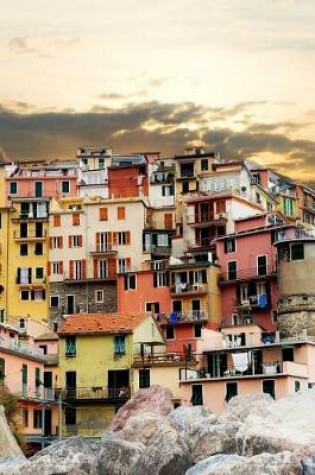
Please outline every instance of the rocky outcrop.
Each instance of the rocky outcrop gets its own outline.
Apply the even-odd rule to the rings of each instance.
[[[213,415],[206,407],[180,407],[170,412],[170,393],[156,386],[135,395],[131,401],[128,410],[119,415],[113,424],[115,431],[107,431],[103,436],[99,450],[81,438],[72,438],[48,447],[28,460],[10,458],[2,463],[0,458],[0,475],[170,475],[248,475],[315,475],[315,391],[307,390],[277,401],[265,395],[237,397],[230,401],[225,412],[219,415]]]
[[[0,405],[0,457],[13,456],[24,456],[18,444],[11,431],[6,419],[4,407]]]
[[[173,409],[172,400],[172,394],[170,390],[156,385],[154,385],[149,388],[140,390],[123,406],[119,410],[113,420],[108,429],[113,432],[121,430],[125,426],[126,422],[130,417],[147,412],[159,416],[165,416]]]

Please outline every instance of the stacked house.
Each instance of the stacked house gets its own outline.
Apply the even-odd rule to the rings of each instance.
[[[199,149],[188,150],[185,154],[165,159],[155,152],[116,154],[110,146],[92,147],[80,147],[73,161],[23,162],[3,165],[0,171],[0,322],[2,336],[0,342],[0,380],[19,396],[24,429],[30,444],[44,444],[52,438],[74,434],[97,436],[116,411],[137,389],[160,383],[172,390],[174,404],[205,404],[220,412],[233,395],[265,391],[276,398],[315,384],[315,329],[314,261],[315,257],[315,191],[252,162],[225,160],[218,154]],[[18,377],[10,377],[12,364]]]

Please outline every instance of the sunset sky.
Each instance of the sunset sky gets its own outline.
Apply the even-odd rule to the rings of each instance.
[[[30,158],[72,158],[80,145],[111,144],[115,152],[158,151],[165,157],[182,153],[189,144],[204,144],[209,150],[219,152],[227,158],[249,158],[271,166],[296,179],[315,183],[315,0],[56,0],[49,2],[42,0],[11,0],[2,6],[0,20],[0,153],[11,159]]]

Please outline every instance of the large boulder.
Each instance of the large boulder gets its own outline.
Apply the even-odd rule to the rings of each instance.
[[[166,417],[158,416],[154,414],[147,413],[143,413],[129,418],[126,422],[125,426],[118,434],[127,441],[142,443],[148,446],[159,430],[164,432],[177,430],[177,426],[173,421]]]
[[[26,462],[26,458],[23,456],[9,456],[5,457],[0,457],[0,475],[11,474],[13,474],[19,467],[24,465]]]
[[[217,420],[217,416],[211,413],[211,412],[207,407],[203,406],[180,406],[169,413],[169,418],[174,421],[178,428],[178,430],[186,432],[190,431],[192,427],[198,426],[206,424],[209,425],[214,424]]]
[[[310,390],[306,390],[273,402],[267,409],[265,414],[252,413],[251,406],[248,406],[248,414],[240,428],[236,437],[241,454],[251,456],[264,452],[275,453],[281,452],[286,450],[293,451],[306,446],[310,446],[315,444],[315,392]]]
[[[60,475],[72,473],[90,473],[96,462],[96,456],[89,442],[85,439],[81,437],[71,437],[69,439],[52,444],[36,454],[27,461],[24,465],[19,467],[13,472],[6,472],[10,475]]]
[[[218,423],[229,423],[233,421],[245,422],[249,415],[259,417],[265,418],[269,412],[271,407],[275,402],[273,398],[269,394],[261,393],[252,394],[241,396],[236,396],[231,399],[228,403],[225,411],[218,416]]]
[[[187,471],[185,475],[242,475],[246,474],[259,475],[302,475],[302,466],[290,452],[284,452],[274,455],[265,453],[250,458],[234,455],[216,455],[203,460]]]
[[[171,424],[164,424],[159,429],[144,450],[132,468],[131,475],[147,474],[154,475],[183,475],[189,467],[192,466],[192,462],[189,453],[188,447],[182,434],[178,432],[177,428]]]
[[[13,456],[24,456],[16,440],[13,435],[6,419],[4,407],[0,404],[0,457]]]
[[[127,420],[132,416],[142,413],[147,412],[155,414],[158,416],[165,416],[173,409],[172,400],[172,394],[170,390],[157,385],[154,385],[145,389],[141,389],[123,406],[118,411],[108,429],[108,430],[113,432],[121,430],[125,425]]]
[[[144,444],[124,440],[119,434],[108,432],[102,441],[102,448],[96,466],[96,473],[110,475],[129,475],[131,468],[136,462],[145,448]]]

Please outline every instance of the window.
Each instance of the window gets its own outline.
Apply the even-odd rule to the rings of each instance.
[[[291,249],[291,260],[303,260],[304,258],[304,244],[302,243],[295,243],[297,244],[292,244]]]
[[[224,252],[226,253],[230,253],[235,252],[235,239],[226,239],[224,242]]]
[[[96,290],[95,293],[95,302],[98,303],[103,303],[104,301],[104,290]]]
[[[130,270],[131,264],[131,259],[129,258],[125,258],[121,259],[118,259],[118,272],[121,273],[128,271],[129,268]]]
[[[160,287],[167,287],[169,284],[168,272],[155,272],[153,275],[153,285],[155,288]]]
[[[76,213],[75,212],[72,216],[72,225],[74,226],[76,226],[80,225],[80,214]]]
[[[136,275],[134,274],[128,274],[130,275],[125,275],[124,284],[125,291],[126,290],[134,290],[137,288],[136,283]]]
[[[294,203],[293,199],[289,198],[285,197],[287,198],[284,198],[284,214],[289,216],[293,216],[294,214]]]
[[[77,421],[76,414],[76,408],[72,407],[65,407],[65,424],[68,425],[72,426],[76,425]]]
[[[29,423],[29,413],[28,409],[24,408],[22,408],[22,423],[24,427],[28,427]]]
[[[34,252],[34,254],[38,256],[43,255],[43,243],[35,243]]]
[[[77,356],[76,355],[76,337],[74,336],[67,336],[65,340],[65,355],[71,357]]]
[[[54,215],[53,218],[53,226],[56,227],[60,227],[61,225],[61,216],[59,215]]]
[[[68,181],[62,181],[61,185],[61,189],[63,194],[67,194],[70,193],[70,182]]]
[[[287,348],[283,348],[282,351],[282,357],[283,361],[287,361],[294,362],[294,349],[293,347],[289,347]]]
[[[117,355],[121,355],[125,354],[126,350],[125,345],[125,336],[115,336],[114,339],[114,354]]]
[[[228,280],[233,280],[237,279],[237,261],[232,261],[228,262]]]
[[[32,269],[30,268],[18,268],[17,271],[17,283],[20,284],[30,284],[32,281]]]
[[[42,411],[40,410],[34,409],[33,416],[33,428],[36,429],[41,429],[42,427]]]
[[[174,196],[174,186],[172,185],[162,185],[162,195],[163,197],[170,196]]]
[[[207,171],[208,169],[208,159],[201,159],[201,171]]]
[[[232,397],[234,397],[238,395],[238,388],[237,383],[231,382],[233,383],[226,383],[226,394],[225,399],[227,403]]]
[[[59,296],[51,296],[50,299],[50,307],[53,308],[58,308],[59,306]]]
[[[28,254],[28,244],[20,244],[20,256],[27,256]]]
[[[189,182],[183,182],[182,187],[182,191],[183,195],[184,193],[188,193],[189,191]]]
[[[50,237],[50,248],[53,249],[59,249],[63,248],[63,237],[61,236]]]
[[[202,326],[203,325],[199,323],[194,325],[194,337],[196,338],[200,338],[201,336]]]
[[[10,185],[10,192],[8,193],[13,194],[17,194],[18,190],[18,186],[17,182],[11,182]]]
[[[69,248],[82,247],[83,243],[82,235],[73,235],[69,236]]]
[[[42,267],[38,267],[35,269],[35,273],[36,279],[43,279],[44,277],[44,268]]]
[[[192,393],[191,402],[193,406],[199,405],[203,405],[203,389],[201,384],[197,384],[199,385],[193,385],[192,388]]]
[[[255,195],[255,199],[256,203],[260,204],[261,202],[261,198],[260,194],[256,192]]]
[[[298,392],[301,388],[301,382],[297,380],[294,382],[295,390],[295,392]]]
[[[267,273],[267,256],[263,255],[257,257],[257,275],[266,275]]]
[[[160,312],[160,306],[159,302],[146,302],[145,306],[146,308],[146,312],[148,312],[156,314]]]
[[[63,262],[61,261],[54,261],[50,263],[50,267],[51,273],[55,275],[64,273],[63,272]]]
[[[139,388],[146,388],[150,387],[150,369],[139,369]]]
[[[5,360],[4,358],[0,358],[0,383],[3,383],[5,379]]]
[[[270,395],[271,397],[275,399],[275,381],[273,380],[264,380],[263,383],[263,392]]]
[[[43,351],[43,354],[46,355],[47,353],[47,345],[39,345],[39,349],[40,347]]]
[[[105,161],[104,158],[99,158],[99,169],[104,169],[105,165]]]
[[[125,220],[126,218],[126,216],[125,207],[118,207],[117,210],[117,219],[120,220]]]
[[[43,290],[36,290],[32,293],[31,294],[31,299],[35,301],[41,300],[45,300],[45,291]]]
[[[173,340],[175,337],[175,330],[173,325],[167,325],[165,331],[165,338],[169,340]]]
[[[30,291],[26,290],[22,290],[20,294],[20,297],[22,301],[27,301],[31,299],[31,296]]]
[[[103,207],[99,209],[99,220],[102,221],[107,221],[108,219],[108,209],[104,207]]]

